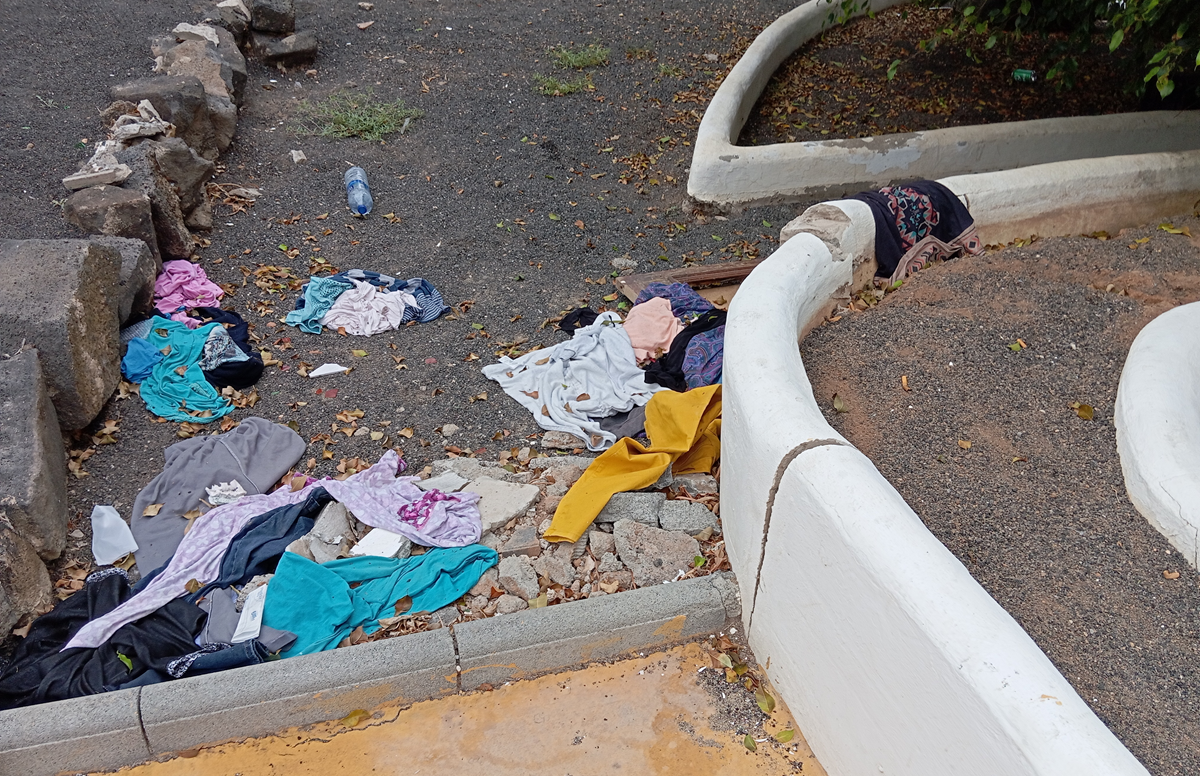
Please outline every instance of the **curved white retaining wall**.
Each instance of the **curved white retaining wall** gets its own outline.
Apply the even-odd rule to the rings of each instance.
[[[1008,169],[1075,159],[1200,149],[1200,111],[1180,112],[1167,111],[1049,119],[951,128],[867,138],[789,143],[760,146],[737,146],[736,141],[755,103],[777,68],[796,50],[827,27],[832,6],[825,0],[810,0],[772,23],[760,34],[725,79],[706,110],[698,131],[688,183],[688,194],[697,201],[739,206],[818,196],[839,196],[905,179],[941,177]],[[871,0],[870,9],[880,11],[905,1],[900,0]]]
[[[1153,320],[1138,334],[1129,352],[1120,378],[1115,415],[1118,448],[1128,494],[1138,511],[1178,549],[1193,567],[1200,567],[1200,302],[1172,309]]]
[[[820,204],[803,216],[822,237],[803,232],[791,238],[748,277],[731,304],[726,332],[724,387],[722,519],[728,548],[741,590],[744,622],[752,648],[796,718],[818,758],[832,776],[878,774],[1005,776],[1146,776],[1146,771],[1094,714],[1028,636],[933,535],[868,460],[827,424],[814,398],[795,342],[853,288],[855,271],[872,264],[874,226],[867,206],[855,200]],[[988,181],[959,180],[957,190],[989,191]]]

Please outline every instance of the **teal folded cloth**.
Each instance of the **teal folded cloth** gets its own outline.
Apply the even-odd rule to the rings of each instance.
[[[183,323],[156,316],[145,338],[152,349],[163,353],[163,358],[154,364],[149,376],[142,381],[139,393],[147,408],[155,414],[168,420],[207,423],[229,414],[235,408],[205,377],[200,365],[206,341],[213,330],[222,326],[218,322],[190,329]],[[201,416],[207,411],[212,414]]]
[[[153,347],[147,340],[136,337],[129,341],[126,353],[121,363],[122,372],[128,380],[134,383],[140,383],[147,379],[152,373],[153,366],[163,358],[163,354]]]
[[[287,314],[286,321],[287,325],[297,326],[306,333],[319,334],[323,331],[320,322],[341,294],[352,287],[349,283],[331,278],[324,278],[312,276],[304,289],[303,304]]]
[[[410,613],[431,612],[458,600],[477,583],[485,571],[497,563],[498,553],[484,545],[474,544],[463,547],[431,549],[423,555],[400,559],[365,556],[340,559],[318,564],[295,553],[285,552],[268,587],[262,622],[271,627],[297,633],[297,638],[291,647],[281,653],[281,657],[299,656],[332,649],[360,625],[368,635],[378,630],[380,617],[394,617],[395,604],[407,595],[411,597]]]

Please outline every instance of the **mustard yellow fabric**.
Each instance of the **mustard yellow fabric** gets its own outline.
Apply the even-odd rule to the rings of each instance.
[[[673,464],[673,473],[710,472],[720,455],[721,384],[683,392],[661,391],[653,396],[646,408],[646,434],[652,444],[648,448],[632,438],[622,438],[593,462],[561,501],[544,538],[551,542],[577,541],[615,493],[637,490],[651,485]]]

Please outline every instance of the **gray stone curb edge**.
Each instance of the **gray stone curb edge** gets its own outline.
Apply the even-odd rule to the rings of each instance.
[[[39,776],[68,772],[112,770],[203,745],[267,735],[284,729],[342,718],[355,709],[419,702],[553,672],[591,662],[663,647],[721,630],[742,616],[736,583],[724,573],[475,621],[392,639],[161,684],[0,712],[0,773]]]

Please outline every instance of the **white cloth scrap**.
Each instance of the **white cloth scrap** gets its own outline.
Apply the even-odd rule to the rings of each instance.
[[[218,483],[212,486],[205,487],[208,503],[214,507],[223,504],[231,503],[244,496],[248,493],[241,484],[237,480],[228,482]]]
[[[533,351],[515,359],[502,357],[500,363],[483,367],[484,376],[499,383],[505,392],[529,410],[543,429],[569,433],[586,440],[588,449],[596,451],[606,449],[616,441],[615,435],[601,428],[596,419],[627,411],[646,404],[662,386],[647,383],[636,362],[632,345],[619,316],[612,312],[604,312],[591,325],[577,329],[571,339],[547,349]]]
[[[419,307],[414,296],[400,291],[392,292],[382,291],[368,282],[351,279],[355,287],[341,293],[320,322],[333,331],[343,326],[347,334],[368,336],[396,329],[402,325],[405,306]]]

